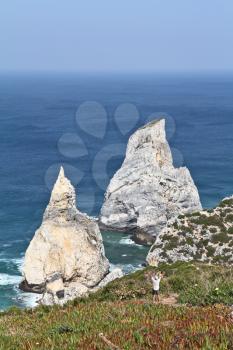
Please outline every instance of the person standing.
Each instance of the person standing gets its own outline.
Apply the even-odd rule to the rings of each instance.
[[[159,294],[160,286],[160,282],[163,276],[163,275],[160,271],[158,274],[152,275],[151,280],[152,280],[153,290],[153,302],[155,303],[160,301]]]

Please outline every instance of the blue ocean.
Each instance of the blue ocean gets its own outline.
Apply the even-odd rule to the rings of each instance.
[[[49,200],[51,188],[55,180],[60,165],[64,166],[66,174],[70,177],[76,188],[78,209],[97,217],[103,200],[104,191],[111,177],[122,163],[126,144],[129,137],[136,129],[148,121],[163,116],[166,120],[167,135],[174,157],[174,165],[188,167],[199,190],[203,207],[211,207],[216,205],[221,198],[233,194],[233,74],[160,74],[116,75],[56,73],[5,74],[0,73],[0,147],[1,151],[0,180],[0,309],[5,309],[13,305],[22,307],[35,305],[36,295],[19,292],[18,285],[21,279],[21,268],[25,251],[36,229],[40,225],[44,210]],[[115,233],[103,232],[106,253],[112,265],[121,266],[125,272],[140,268],[146,256],[147,248],[134,244],[126,233]]]

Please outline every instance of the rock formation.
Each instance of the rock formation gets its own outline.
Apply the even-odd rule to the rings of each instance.
[[[147,257],[147,261],[150,265],[155,266],[162,262],[169,263],[180,261],[198,260],[203,262],[223,264],[233,264],[233,197],[225,198],[216,208],[209,210],[205,210],[191,214],[179,216],[173,224],[171,224],[161,232],[156,241],[150,250]]]
[[[100,221],[100,226],[109,230],[124,231],[132,231],[134,235],[134,239],[143,243],[153,243],[156,237],[167,224],[167,223],[183,213],[190,213],[201,209],[201,205],[197,189],[193,181],[189,171],[186,167],[174,168],[170,148],[166,139],[165,130],[165,119],[160,119],[152,122],[137,130],[130,138],[127,147],[125,160],[120,168],[111,180],[105,195],[105,200],[101,210]]]
[[[113,277],[120,276],[120,272],[109,273],[109,263],[105,255],[104,248],[101,235],[97,224],[85,214],[81,213],[76,207],[76,198],[75,191],[69,180],[65,177],[63,168],[61,168],[58,178],[53,188],[50,200],[44,214],[42,223],[40,227],[36,232],[26,252],[23,270],[24,281],[21,284],[21,288],[27,291],[43,293],[42,302],[46,304],[61,303],[79,296],[86,295],[94,288],[96,289],[99,284],[103,285],[105,280],[111,280],[111,276]]]

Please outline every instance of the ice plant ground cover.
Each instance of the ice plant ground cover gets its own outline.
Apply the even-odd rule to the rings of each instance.
[[[102,349],[124,349],[128,350],[141,349],[204,349],[233,349],[233,321],[231,315],[233,300],[233,273],[230,267],[208,265],[193,263],[177,263],[170,265],[160,265],[160,270],[165,272],[165,277],[162,283],[162,304],[156,305],[152,303],[150,275],[154,270],[153,268],[146,268],[112,283],[102,290],[85,299],[76,300],[63,307],[40,307],[30,310],[11,309],[0,316],[0,349],[44,349]],[[176,299],[169,305],[163,305],[170,295]]]

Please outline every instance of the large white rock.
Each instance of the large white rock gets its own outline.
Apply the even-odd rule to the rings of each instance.
[[[127,147],[125,159],[121,167],[112,178],[105,194],[105,200],[101,210],[100,221],[100,226],[111,230],[128,231],[133,230],[135,239],[147,243],[152,243],[156,237],[166,225],[168,221],[172,220],[180,214],[193,212],[201,209],[201,205],[198,192],[189,171],[186,167],[176,168],[173,165],[173,161],[169,145],[166,139],[165,130],[165,119],[160,119],[152,122],[137,130],[130,138]]]
[[[93,220],[86,215],[80,212],[76,207],[76,198],[75,191],[69,180],[65,177],[63,168],[61,168],[58,178],[54,186],[49,203],[44,214],[42,223],[40,227],[36,232],[26,252],[23,270],[24,281],[21,285],[22,289],[37,292],[46,292],[41,302],[48,303],[55,303],[59,300],[68,300],[87,293],[88,290],[97,286],[106,276],[109,272],[109,263],[105,255],[102,239],[98,226]]]

